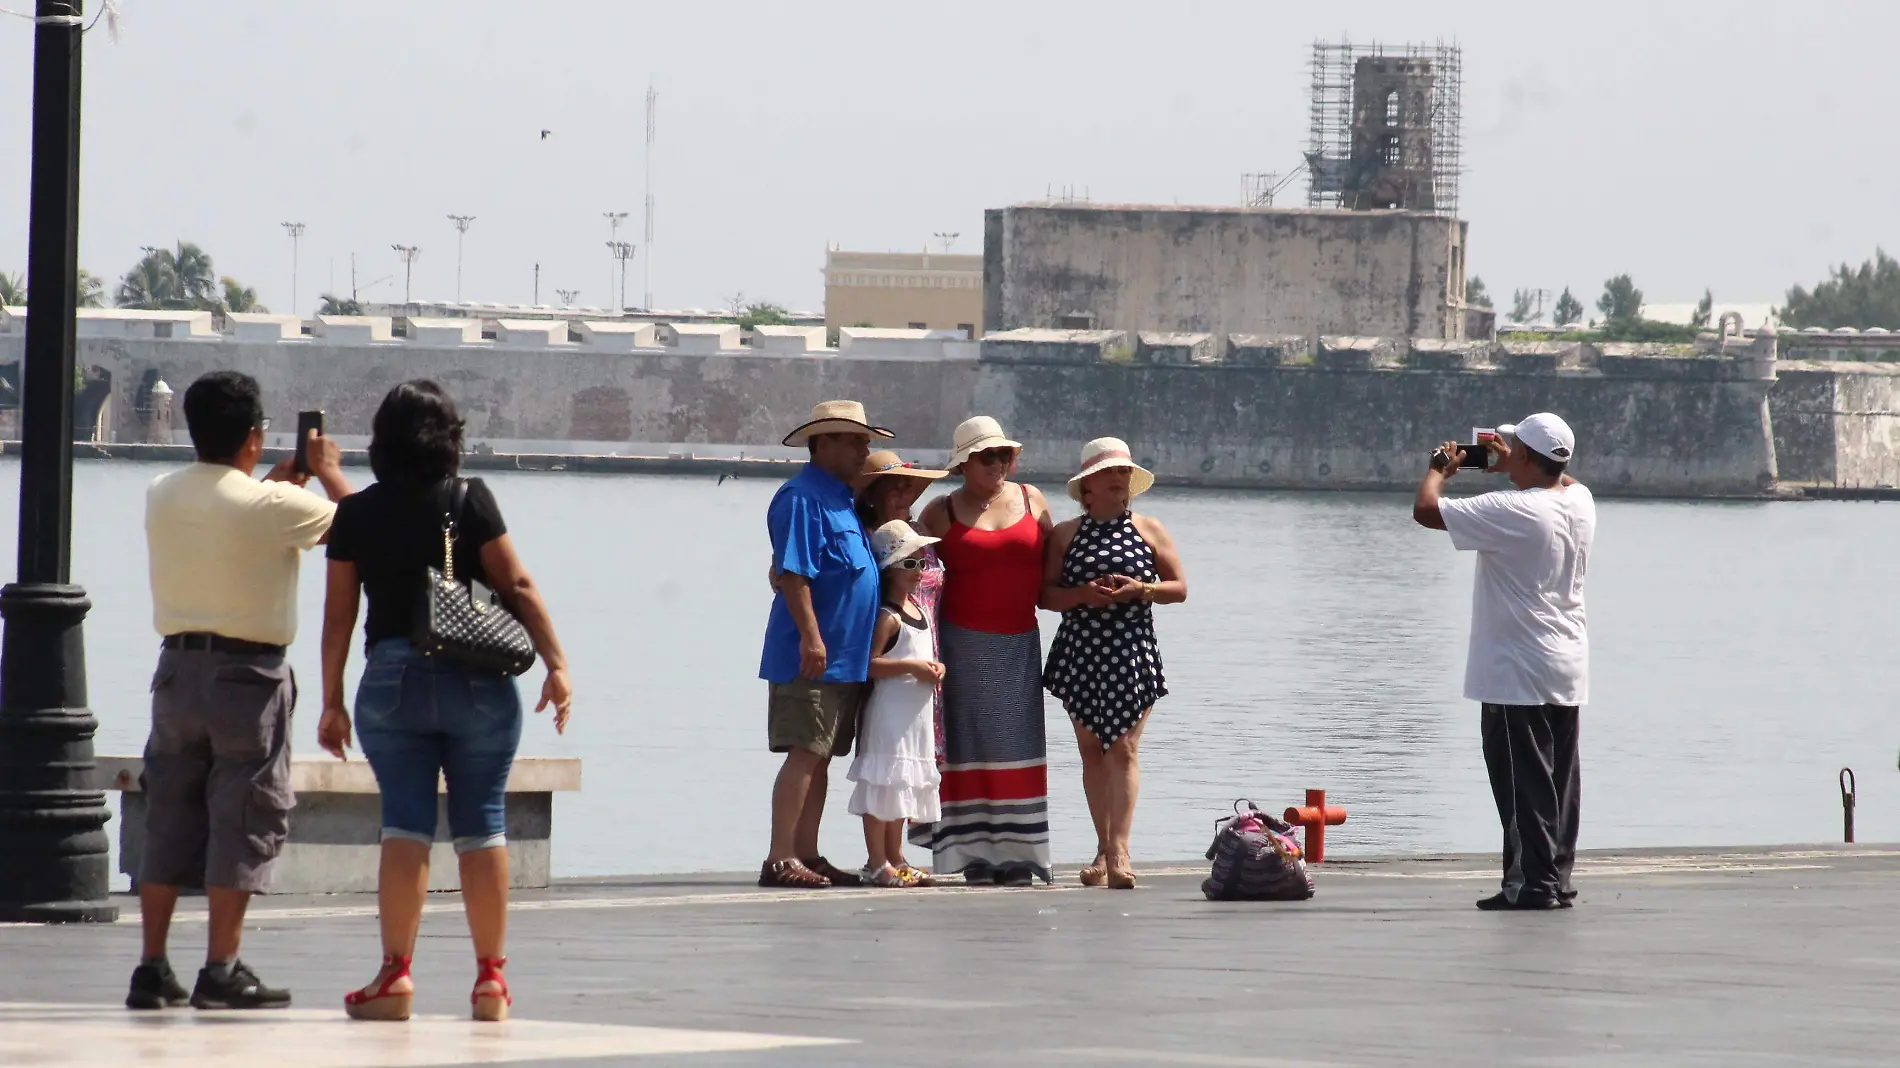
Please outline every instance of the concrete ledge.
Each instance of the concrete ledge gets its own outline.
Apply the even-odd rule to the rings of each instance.
[[[1390,338],[1376,337],[1324,336],[1319,341],[1316,363],[1321,369],[1340,371],[1361,371],[1396,366],[1398,362],[1394,344]]]
[[[1594,363],[1595,352],[1579,342],[1529,342],[1507,341],[1500,343],[1496,358],[1500,368],[1510,373],[1527,374],[1548,374],[1564,371],[1580,370],[1588,363]]]
[[[1493,357],[1494,345],[1489,341],[1471,340],[1417,339],[1412,342],[1404,360],[1406,366],[1415,370],[1440,371],[1460,371],[1487,370],[1497,366]]]
[[[412,344],[450,347],[483,343],[481,320],[457,318],[406,317],[405,321],[405,337]]]
[[[1304,335],[1291,335],[1231,334],[1228,338],[1229,353],[1228,362],[1236,366],[1251,367],[1265,367],[1304,364],[1312,363],[1312,345]]]
[[[290,816],[289,838],[273,870],[273,894],[374,892],[380,851],[381,804],[373,773],[366,761],[292,761],[291,780],[298,801]],[[551,876],[552,794],[558,791],[577,791],[580,786],[580,761],[576,759],[517,758],[506,789],[505,805],[511,885],[517,888],[548,887]],[[97,788],[120,792],[120,871],[135,879],[142,858],[147,806],[141,787],[142,757],[107,756],[98,758]],[[430,890],[459,890],[459,872],[449,835],[445,792],[438,782],[437,831],[431,850]]]
[[[982,341],[982,359],[986,361],[1030,363],[1093,364],[1104,362],[1128,362],[1133,356],[1127,333],[1114,330],[1067,330],[1032,328],[1021,329],[986,334]]]
[[[1216,346],[1213,334],[1206,333],[1142,332],[1137,334],[1136,361],[1142,363],[1185,366],[1217,364],[1223,362],[1225,357],[1224,346]]]
[[[821,326],[762,325],[754,328],[752,346],[756,351],[785,354],[802,354],[823,353],[827,348],[827,331]]]
[[[584,347],[593,350],[616,352],[627,352],[657,347],[656,330],[653,324],[634,322],[615,322],[580,320],[571,324],[573,331],[578,334]]]

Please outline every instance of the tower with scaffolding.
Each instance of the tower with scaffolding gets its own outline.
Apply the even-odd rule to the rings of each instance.
[[[1312,61],[1310,145],[1305,155],[1309,206],[1364,210],[1398,208],[1456,217],[1460,173],[1462,50],[1457,44],[1357,44],[1346,40],[1314,43]]]

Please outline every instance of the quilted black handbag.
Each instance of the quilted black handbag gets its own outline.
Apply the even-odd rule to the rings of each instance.
[[[479,582],[457,577],[455,566],[455,538],[468,490],[466,479],[454,478],[442,521],[444,545],[443,567],[428,567],[416,617],[416,633],[411,643],[422,653],[475,672],[521,676],[535,663],[536,655],[532,641],[522,623],[504,606],[496,592]]]

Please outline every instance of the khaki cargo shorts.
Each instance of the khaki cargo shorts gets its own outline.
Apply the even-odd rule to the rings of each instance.
[[[789,683],[769,683],[768,720],[769,745],[772,752],[780,753],[801,749],[830,758],[848,755],[856,735],[858,717],[867,687],[866,683],[837,683],[796,680]]]
[[[162,652],[152,683],[152,727],[145,751],[143,784],[147,805],[144,850],[137,878],[140,882],[175,886],[228,888],[255,892],[267,889],[271,865],[284,846],[294,797],[289,778],[291,716],[297,694],[292,670],[283,656],[168,649]]]

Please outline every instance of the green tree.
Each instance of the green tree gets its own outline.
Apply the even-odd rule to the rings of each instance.
[[[105,306],[104,281],[83,268],[77,272],[76,285],[77,306],[85,308],[97,308]]]
[[[1873,259],[1854,269],[1844,263],[1833,270],[1828,278],[1809,291],[1798,285],[1788,290],[1786,306],[1778,311],[1784,325],[1797,328],[1815,326],[1829,328],[1849,327],[1863,330],[1876,327],[1900,331],[1900,262],[1878,248]]]
[[[116,302],[122,307],[146,309],[185,309],[216,310],[219,306],[218,283],[211,256],[199,246],[180,240],[174,249],[148,249],[144,257],[121,279]]]
[[[1562,326],[1573,324],[1581,320],[1585,310],[1567,286],[1558,299],[1554,307],[1554,320],[1557,325]]]
[[[339,297],[328,293],[320,295],[320,304],[317,315],[344,316],[362,315],[362,309],[360,303],[354,299]]]
[[[27,290],[22,276],[0,272],[0,305],[23,306],[27,304]]]
[[[737,323],[745,329],[751,329],[764,325],[781,325],[789,322],[789,316],[783,307],[774,303],[764,302],[757,302],[747,305],[737,318]]]
[[[1640,319],[1643,305],[1643,292],[1635,287],[1631,275],[1621,274],[1606,281],[1604,291],[1597,303],[1597,308],[1603,315],[1607,323],[1622,321],[1634,321]]]
[[[1690,326],[1695,329],[1700,330],[1707,327],[1711,322],[1713,311],[1713,305],[1712,290],[1705,288],[1705,292],[1697,304],[1691,319]]]
[[[229,276],[225,276],[220,279],[222,290],[221,309],[226,312],[250,312],[261,313],[268,312],[268,308],[259,303],[254,289],[243,286],[241,282]]]
[[[1530,291],[1523,289],[1513,290],[1510,320],[1517,323],[1527,323],[1532,320],[1534,313],[1534,296]]]
[[[1477,276],[1473,276],[1468,279],[1466,295],[1466,303],[1470,306],[1490,308],[1493,306],[1492,301],[1481,278]]]

